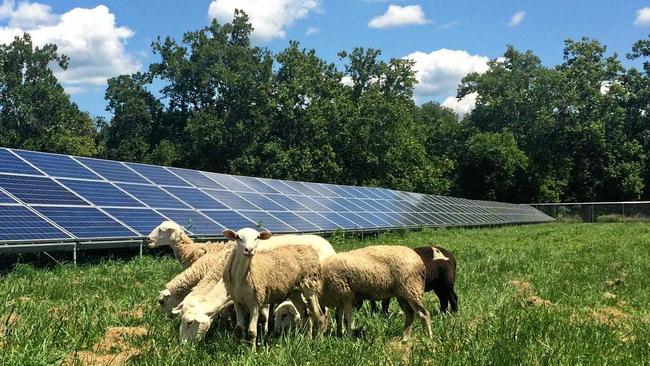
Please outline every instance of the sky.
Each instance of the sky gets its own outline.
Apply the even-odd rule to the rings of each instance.
[[[149,47],[156,38],[170,36],[180,40],[184,32],[203,28],[214,18],[223,23],[231,20],[235,8],[243,9],[248,13],[255,30],[253,36],[254,43],[279,53],[292,40],[298,40],[303,47],[315,49],[320,58],[342,65],[336,53],[359,46],[382,49],[382,58],[409,58],[414,60],[419,83],[415,89],[415,102],[437,101],[461,114],[469,112],[473,106],[475,95],[459,101],[455,98],[457,86],[463,76],[470,72],[484,72],[487,68],[487,61],[501,56],[509,43],[521,50],[532,50],[549,67],[562,62],[563,41],[568,38],[578,39],[584,36],[597,39],[607,45],[609,53],[618,53],[626,65],[633,65],[623,57],[634,42],[650,35],[650,1],[560,0],[535,1],[493,0],[442,1],[362,0],[136,0],[22,1],[0,0],[0,43],[8,43],[17,35],[28,31],[36,44],[54,43],[71,58],[68,70],[56,70],[57,76],[74,102],[92,115],[109,117],[104,96],[107,78],[142,70],[157,59]]]

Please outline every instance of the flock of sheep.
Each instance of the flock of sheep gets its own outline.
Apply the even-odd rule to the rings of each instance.
[[[148,247],[170,246],[184,270],[165,285],[158,298],[161,310],[167,314],[179,314],[181,318],[180,337],[182,342],[202,340],[215,319],[226,320],[234,312],[236,316],[235,334],[247,336],[255,350],[257,342],[258,321],[265,339],[272,321],[274,331],[279,332],[288,327],[305,327],[308,336],[320,336],[326,331],[328,308],[335,312],[337,335],[341,335],[344,322],[346,334],[351,334],[353,308],[366,300],[382,300],[383,311],[387,311],[390,298],[396,298],[405,316],[404,338],[409,337],[415,315],[421,320],[427,335],[431,336],[429,313],[423,303],[425,292],[433,290],[439,298],[442,313],[446,312],[450,304],[453,313],[457,310],[457,297],[454,291],[456,263],[453,254],[444,248],[430,246],[413,249],[402,246],[372,246],[337,254],[328,241],[317,235],[273,235],[269,232],[245,228],[238,231],[224,230],[224,236],[230,241],[219,243],[194,243],[179,224],[167,220],[151,232],[148,238]],[[273,304],[275,308],[270,317]]]

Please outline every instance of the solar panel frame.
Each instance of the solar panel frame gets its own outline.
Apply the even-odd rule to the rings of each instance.
[[[161,188],[190,207],[197,209],[226,209],[229,208],[208,194],[197,188],[165,186]]]
[[[2,226],[2,230],[0,230],[0,241],[11,244],[19,242],[28,241],[36,242],[50,240],[69,240],[73,238],[66,233],[26,207],[17,205],[3,205],[0,211],[0,226]]]
[[[51,177],[89,179],[101,180],[102,178],[98,176],[93,172],[88,169],[69,156],[23,150],[18,150],[14,152],[25,160]]]
[[[21,201],[30,204],[49,204],[72,205],[87,205],[89,204],[49,177],[20,175],[12,175],[0,174],[0,187]]]
[[[231,191],[219,190],[210,190],[204,189],[203,191],[232,210],[259,210],[260,208],[245,199],[236,193]]]
[[[65,186],[72,191],[81,196],[86,200],[97,206],[132,207],[144,207],[146,206],[110,183],[102,181],[93,181],[66,179],[57,179],[57,181]]]
[[[121,162],[79,157],[74,159],[87,167],[106,180],[116,183],[153,184],[151,182]]]
[[[191,187],[193,186],[189,183],[165,168],[166,167],[134,163],[126,163],[126,165],[146,178],[150,181],[158,185],[165,186],[187,187]]]
[[[157,186],[149,185],[128,184],[124,183],[118,183],[117,186],[126,192],[144,203],[151,208],[168,209],[190,208],[190,207],[161,188]]]
[[[8,149],[0,148],[0,173],[20,174],[37,175],[42,176],[43,174],[35,168]]]
[[[43,215],[79,239],[96,240],[110,238],[125,238],[138,237],[139,234],[116,221],[98,209],[93,207],[63,207],[44,206],[35,208]]]

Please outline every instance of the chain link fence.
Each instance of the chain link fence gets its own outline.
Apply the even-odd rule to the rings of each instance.
[[[650,201],[630,201],[626,202],[596,202],[574,203],[536,203],[530,205],[554,218],[559,222],[615,222],[638,221],[646,221],[650,222]]]

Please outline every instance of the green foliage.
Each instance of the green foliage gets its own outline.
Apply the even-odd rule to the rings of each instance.
[[[130,363],[139,364],[204,364],[291,365],[296,363],[326,365],[426,364],[430,362],[455,365],[570,364],[642,365],[650,358],[650,290],[650,261],[650,230],[646,222],[620,224],[550,224],[482,229],[446,229],[387,234],[374,238],[336,240],[336,251],[351,250],[365,245],[394,244],[414,247],[435,243],[451,250],[458,260],[456,290],[461,304],[457,315],[441,317],[437,314],[438,302],[433,292],[425,294],[425,304],[431,315],[433,339],[427,340],[417,319],[409,342],[400,342],[405,317],[393,299],[389,317],[371,314],[367,306],[352,313],[358,336],[338,338],[330,332],[335,322],[330,314],[329,332],[321,339],[311,340],[299,333],[270,337],[268,347],[258,347],[258,353],[250,353],[248,344],[233,336],[233,325],[220,329],[216,323],[204,342],[182,346],[178,340],[179,318],[161,315],[155,299],[167,280],[182,270],[173,256],[159,257],[147,256],[130,260],[105,260],[100,263],[55,266],[49,269],[39,269],[27,264],[19,264],[0,279],[0,328],[0,364],[13,365],[58,364],[76,352],[90,351],[103,337],[108,327],[144,327],[149,331],[145,337],[128,339],[124,342],[140,352]],[[512,284],[512,280],[529,282],[531,288],[519,290]],[[551,306],[535,306],[531,295],[549,301]],[[115,349],[100,352],[111,354],[120,351]],[[10,313],[18,316],[8,323]],[[135,310],[142,308],[142,318]]]

